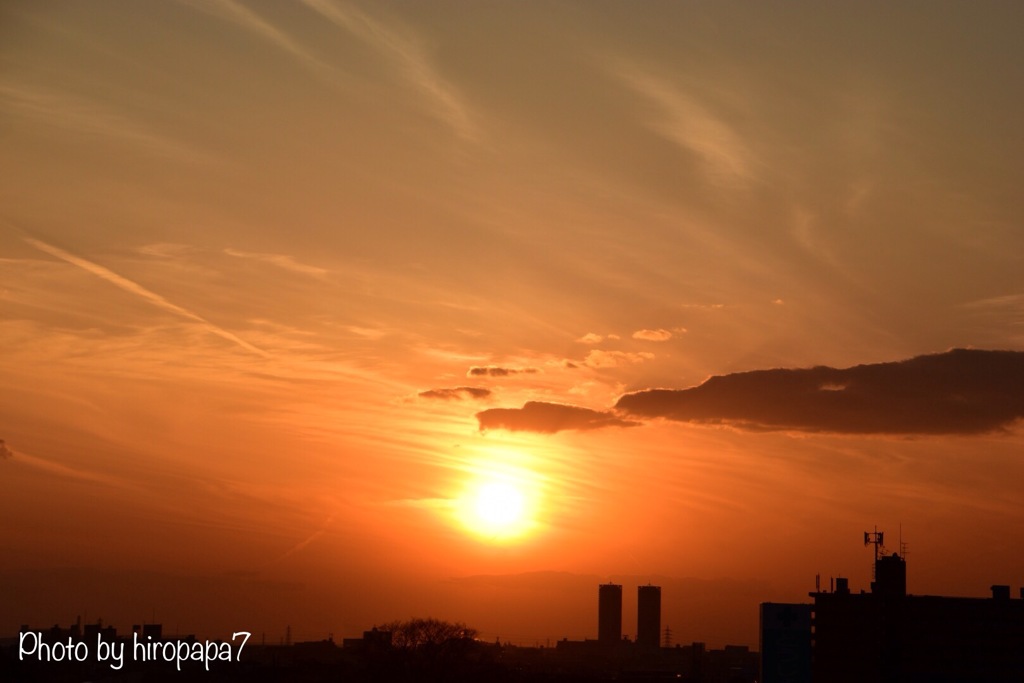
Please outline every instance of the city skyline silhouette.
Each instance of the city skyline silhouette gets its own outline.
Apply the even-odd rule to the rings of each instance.
[[[636,585],[635,638],[623,632],[623,584],[601,583],[596,593],[597,638],[521,646],[495,636],[493,643],[471,626],[428,617],[379,623],[356,637],[293,642],[291,625],[277,644],[261,633],[248,652],[247,672],[264,676],[283,669],[295,676],[314,676],[333,671],[357,680],[427,680],[438,676],[452,680],[469,676],[545,678],[552,680],[598,680],[619,679],[756,682],[956,680],[1011,681],[1024,674],[1019,645],[1024,641],[1024,586],[1012,597],[1009,585],[992,585],[989,598],[927,596],[908,592],[906,549],[901,539],[902,554],[885,550],[884,531],[864,532],[864,546],[874,546],[871,590],[852,591],[847,577],[831,577],[826,588],[816,576],[810,603],[759,603],[759,649],[728,644],[718,651],[699,641],[671,644],[671,628],[666,626],[661,643],[661,586]],[[130,636],[101,621],[83,624],[81,616],[71,626],[40,629],[24,624],[16,638],[0,638],[0,660],[9,673],[23,675],[59,666],[58,673],[78,675],[107,665],[116,672],[147,670],[173,662],[176,671],[204,669],[225,677],[224,662],[241,666],[243,650],[253,634],[235,631],[229,642],[165,633],[162,624],[133,624]],[[90,661],[88,643],[95,643],[97,655]]]

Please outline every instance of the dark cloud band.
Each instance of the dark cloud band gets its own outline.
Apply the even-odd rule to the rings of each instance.
[[[761,370],[714,377],[696,387],[681,390],[655,389],[640,391],[622,396],[615,407],[619,413],[636,418],[660,418],[688,422],[730,424],[748,429],[863,434],[974,434],[1006,428],[1024,416],[1024,352],[956,349],[945,353],[915,357],[908,360],[838,369],[827,367]]]
[[[481,430],[498,429],[552,433],[564,430],[590,430],[613,426],[632,426],[643,420],[658,419],[707,424],[724,424],[747,430],[853,434],[912,435],[977,434],[1009,428],[1024,417],[1024,352],[956,349],[945,353],[920,356],[902,361],[863,365],[842,369],[828,367],[760,370],[713,377],[699,386],[686,389],[647,389],[622,396],[610,412],[567,405],[532,401],[519,408],[497,408],[477,413]]]
[[[482,376],[502,377],[520,374],[532,374],[537,372],[537,368],[509,368],[494,366],[472,366],[467,373],[467,376],[473,377]]]
[[[419,392],[419,397],[428,399],[449,400],[474,399],[478,400],[486,398],[492,393],[489,389],[478,387],[460,386],[462,387],[433,389]]]
[[[634,426],[639,423],[623,419],[611,413],[574,406],[542,402],[528,402],[521,408],[499,408],[482,411],[476,415],[481,431],[492,429],[504,429],[512,431],[528,431],[544,433],[553,433],[564,430],[589,430],[612,426]]]

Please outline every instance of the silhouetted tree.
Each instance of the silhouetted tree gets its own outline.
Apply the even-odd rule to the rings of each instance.
[[[494,658],[495,647],[476,641],[477,631],[462,623],[454,623],[431,618],[414,618],[406,621],[395,621],[375,626],[377,630],[391,632],[391,647],[377,659],[376,680],[387,681],[414,681],[421,683],[440,681],[451,683],[466,681],[500,680],[502,672]]]
[[[393,647],[407,649],[415,649],[427,646],[437,647],[451,645],[460,641],[473,641],[476,637],[477,633],[476,629],[471,628],[462,623],[453,623],[432,618],[415,618],[405,621],[397,620],[374,627],[378,630],[391,632],[392,636],[391,643]]]

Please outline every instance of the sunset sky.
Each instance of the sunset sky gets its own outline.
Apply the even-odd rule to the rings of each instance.
[[[0,3],[0,327],[0,633],[97,617],[120,628],[156,618],[166,629],[217,635],[239,629],[298,640],[357,635],[375,623],[421,615],[464,621],[487,637],[526,643],[597,637],[597,583],[624,583],[624,632],[635,635],[636,584],[662,584],[663,620],[679,642],[756,644],[759,601],[806,601],[817,573],[867,589],[872,554],[861,538],[877,525],[894,551],[902,527],[910,593],[985,596],[991,584],[1024,585],[1024,88],[1024,4],[1008,2],[402,2],[164,0]]]

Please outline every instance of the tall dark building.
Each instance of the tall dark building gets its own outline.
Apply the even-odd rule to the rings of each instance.
[[[637,634],[636,642],[639,646],[652,649],[659,647],[661,623],[661,587],[648,585],[638,587]]]
[[[607,644],[615,644],[622,640],[622,586],[617,584],[601,584],[599,590],[598,641]]]

